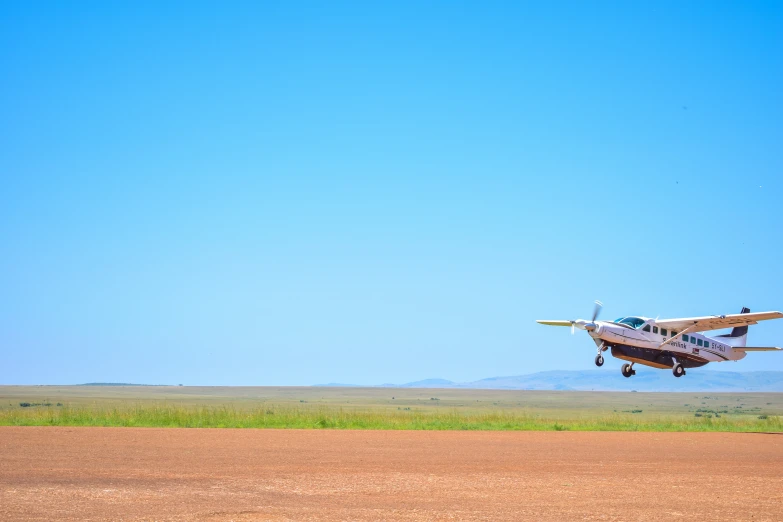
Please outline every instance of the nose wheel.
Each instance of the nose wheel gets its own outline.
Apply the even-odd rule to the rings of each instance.
[[[635,371],[633,368],[633,364],[631,364],[625,363],[621,368],[622,375],[627,378],[629,378],[637,373]]]
[[[604,359],[601,353],[607,349],[608,349],[603,342],[598,346],[597,350],[597,354],[594,360],[596,366],[601,367],[604,363]]]

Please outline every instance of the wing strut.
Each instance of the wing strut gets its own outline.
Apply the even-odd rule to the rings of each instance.
[[[671,337],[658,346],[659,349],[675,340],[679,338],[683,335],[688,333],[695,329],[698,323],[694,322],[692,325],[677,333],[677,335]]]

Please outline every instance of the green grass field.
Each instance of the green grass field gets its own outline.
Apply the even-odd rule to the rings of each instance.
[[[341,429],[474,430],[685,431],[783,432],[783,394],[769,393],[726,394],[684,393],[560,392],[442,389],[271,387],[83,386],[0,386],[0,425],[29,426],[94,426]]]

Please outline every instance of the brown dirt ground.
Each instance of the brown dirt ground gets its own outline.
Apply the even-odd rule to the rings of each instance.
[[[314,520],[783,520],[783,434],[659,433],[319,431],[280,430],[1,427],[0,432],[0,520],[195,520],[199,521]]]

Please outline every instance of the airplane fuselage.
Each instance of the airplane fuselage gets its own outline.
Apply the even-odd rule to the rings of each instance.
[[[744,351],[736,350],[727,342],[698,333],[677,336],[678,332],[656,327],[654,320],[646,320],[645,324],[639,328],[613,322],[595,321],[596,328],[588,333],[599,346],[603,344],[603,350],[611,349],[611,354],[617,358],[657,368],[671,368],[679,361],[685,368],[702,366],[710,362],[719,362],[731,360],[739,360],[747,356]],[[673,341],[670,337],[676,337]]]

